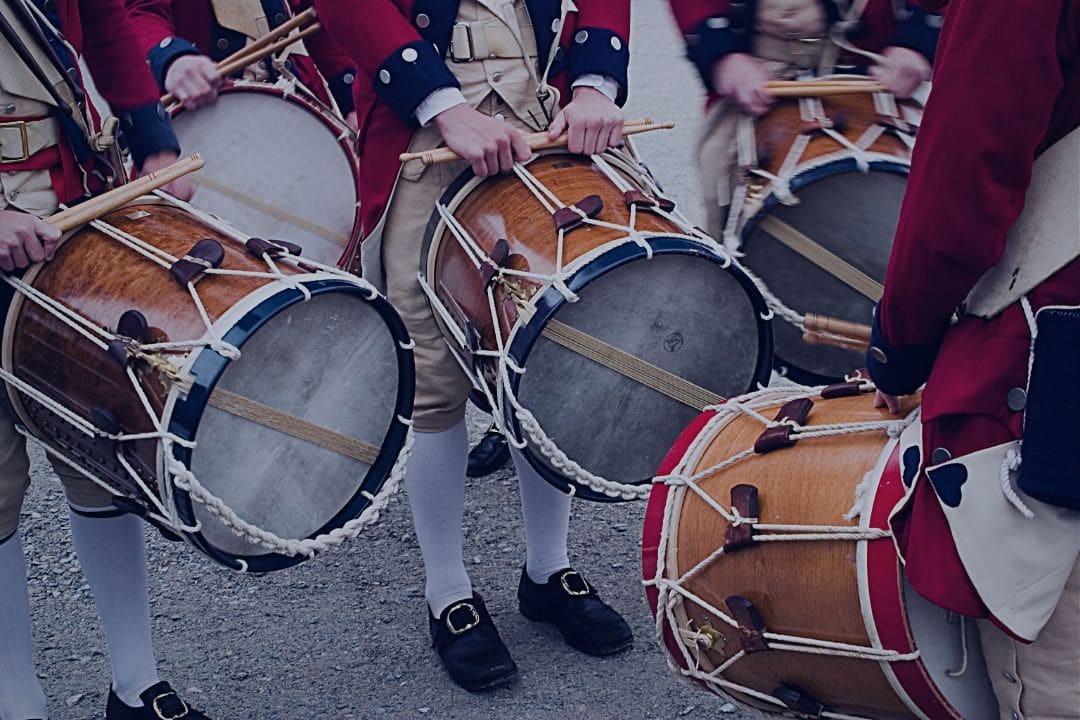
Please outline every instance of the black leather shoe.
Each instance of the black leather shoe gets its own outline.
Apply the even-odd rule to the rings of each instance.
[[[517,677],[518,669],[508,650],[499,635],[482,599],[477,593],[470,599],[453,603],[436,619],[429,613],[429,626],[432,638],[432,644],[449,675],[460,687],[473,692],[490,689],[509,683]]]
[[[505,437],[497,430],[493,428],[488,430],[482,438],[470,452],[468,456],[467,476],[473,478],[489,474],[505,466],[510,458],[509,446]]]
[[[150,687],[138,696],[143,702],[143,707],[129,707],[110,688],[105,716],[105,720],[210,720],[207,716],[191,707],[179,697],[167,682],[162,681]]]
[[[535,621],[552,623],[570,646],[584,653],[595,656],[611,655],[629,648],[633,640],[632,631],[621,615],[601,600],[595,589],[575,570],[568,568],[552,574],[544,584],[534,583],[523,568],[518,590],[520,609],[525,618]]]

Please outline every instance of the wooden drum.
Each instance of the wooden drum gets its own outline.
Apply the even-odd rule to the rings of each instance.
[[[665,461],[647,509],[643,543],[643,566],[648,597],[657,619],[657,634],[675,669],[721,695],[769,711],[816,718],[861,719],[984,720],[998,716],[973,622],[936,607],[915,594],[902,578],[887,518],[904,493],[897,440],[906,422],[873,407],[871,384],[860,381],[827,388],[816,395],[805,389],[784,388],[765,390],[738,398],[698,418],[680,438]],[[903,411],[912,419],[918,399],[908,399]]]
[[[3,347],[3,375],[19,418],[48,450],[114,493],[116,506],[138,514],[173,536],[183,536],[210,558],[234,568],[267,571],[294,564],[358,531],[376,515],[386,498],[376,495],[393,474],[406,443],[414,387],[411,343],[398,314],[369,284],[349,274],[301,259],[290,244],[241,237],[227,226],[179,201],[148,199],[105,216],[67,237],[53,261],[32,267],[22,280],[7,278],[17,291],[7,317]]]
[[[784,308],[775,329],[777,370],[806,386],[834,382],[864,364],[860,351],[804,342],[799,316],[812,313],[869,325],[873,308],[880,296],[910,165],[910,155],[921,107],[913,102],[898,103],[891,95],[881,93],[780,99],[767,115],[757,120],[743,119],[738,131],[739,153],[748,155],[735,191],[724,244],[741,249],[745,266],[762,279]]]
[[[516,174],[480,180],[467,171],[444,195],[429,224],[422,281],[446,335],[463,367],[496,410],[495,417],[536,470],[555,485],[592,500],[645,498],[648,482],[673,439],[702,408],[767,381],[771,362],[771,334],[764,300],[735,260],[681,217],[633,156],[619,152],[591,158],[553,151],[515,168]]]

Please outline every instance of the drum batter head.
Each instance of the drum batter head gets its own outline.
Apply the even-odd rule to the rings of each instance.
[[[783,303],[801,313],[814,313],[868,325],[880,291],[871,287],[883,283],[906,182],[907,167],[896,163],[866,174],[854,171],[853,161],[842,161],[799,177],[792,187],[801,203],[791,206],[773,203],[752,220],[743,236],[744,261]],[[801,330],[786,322],[774,323],[777,368],[796,382],[813,385],[836,381],[865,364],[862,355],[855,351],[804,343]],[[796,242],[796,249],[776,237],[762,221],[765,217],[777,219],[797,231],[841,262],[823,260],[816,248]]]
[[[576,290],[579,301],[562,303],[528,353],[518,388],[519,399],[564,453],[591,473],[617,482],[638,484],[650,481],[673,440],[704,406],[743,392],[768,378],[770,336],[761,318],[760,296],[749,294],[743,273],[723,268],[715,258],[704,253],[671,252],[614,266],[603,257],[584,269],[585,286]],[[544,456],[530,447],[525,455],[554,484],[567,487],[567,479],[552,468]],[[613,499],[578,485],[577,494],[595,500]],[[588,348],[580,349],[582,335]]]
[[[401,410],[401,384],[408,386],[407,401],[411,402],[411,366],[404,378],[398,363],[399,342],[374,304],[357,293],[325,292],[279,310],[241,345],[242,356],[225,367],[198,424],[190,467],[202,484],[246,521],[285,538],[308,538],[340,525],[368,504],[359,491],[377,492],[403,443],[403,428],[394,421]],[[220,554],[242,558],[253,569],[273,569],[301,560],[281,557],[238,536],[197,502],[190,503],[201,526],[201,541]],[[373,463],[375,451],[384,445],[387,450]]]
[[[223,91],[214,105],[195,111],[179,111],[172,121],[184,151],[201,153],[207,164],[196,178],[198,187],[192,203],[223,218],[247,234],[268,239],[283,239],[302,245],[304,256],[328,265],[338,264],[358,225],[355,161],[332,121],[312,105],[294,96],[286,96],[272,87],[260,89],[242,86]]]

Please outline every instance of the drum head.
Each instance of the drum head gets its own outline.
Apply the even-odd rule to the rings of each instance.
[[[837,276],[842,276],[865,288],[867,280],[883,283],[906,183],[906,166],[893,164],[888,172],[878,170],[865,174],[856,171],[840,172],[850,160],[798,177],[792,186],[801,203],[791,206],[771,203],[749,223],[743,237],[744,262],[784,304],[802,314],[813,313],[869,325],[876,301]],[[861,352],[804,343],[801,330],[784,321],[774,322],[777,367],[792,380],[811,385],[832,382],[866,364]],[[819,265],[770,234],[760,223],[765,216],[781,220],[851,268],[836,267],[827,260]],[[809,175],[829,173],[819,179],[809,179]],[[820,256],[812,246],[808,252]]]
[[[594,278],[578,290],[579,301],[562,303],[527,356],[518,389],[519,398],[561,450],[589,472],[612,481],[640,484],[650,481],[673,441],[705,405],[749,390],[768,378],[771,341],[767,324],[759,318],[764,308],[760,296],[744,287],[742,271],[723,268],[714,257],[701,253],[657,253],[650,260],[638,259],[610,268],[603,256],[581,272]],[[607,358],[600,362],[568,346],[566,325],[572,338],[583,333],[625,354],[599,350]],[[552,483],[565,488],[568,482],[540,452],[529,449],[526,456]],[[578,496],[596,500],[614,499],[578,485]],[[630,373],[608,367],[623,365],[626,354],[637,368]],[[645,381],[627,375],[644,372]],[[656,388],[673,391],[677,399]]]
[[[243,232],[260,238],[289,240],[302,246],[304,256],[328,265],[337,265],[354,232],[358,218],[355,167],[352,157],[327,120],[304,103],[268,90],[239,89],[222,93],[214,105],[195,111],[178,112],[172,122],[185,152],[199,152],[207,164],[195,178],[198,187],[192,203],[224,219]]]
[[[368,504],[359,491],[377,492],[404,443],[404,428],[394,421],[398,413],[410,414],[412,392],[411,366],[403,376],[398,360],[399,342],[374,304],[354,292],[322,292],[306,302],[294,302],[269,319],[241,346],[242,357],[227,364],[199,421],[189,467],[204,486],[248,522],[285,538],[307,538],[337,527],[358,514]],[[200,541],[226,557],[242,557],[251,569],[277,569],[303,560],[277,555],[236,535],[197,502],[190,503],[202,526]],[[384,449],[374,469],[364,445]],[[286,432],[266,426],[280,421]],[[243,405],[236,411],[236,395]]]
[[[961,618],[918,595],[904,577],[902,583],[904,600],[910,631],[920,652],[920,659],[939,691],[963,718],[999,718],[999,710],[986,668],[980,644],[980,635],[972,618]],[[966,660],[966,671],[957,678],[948,673],[963,668]],[[961,622],[967,623],[966,632],[962,631]]]

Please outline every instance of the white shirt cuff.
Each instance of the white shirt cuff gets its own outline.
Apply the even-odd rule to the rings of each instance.
[[[450,87],[436,89],[430,94],[417,106],[414,115],[421,126],[427,126],[433,118],[442,112],[458,105],[467,102],[458,88]]]
[[[620,88],[619,83],[609,76],[592,73],[587,73],[580,76],[573,82],[572,87],[575,88],[581,86],[594,88],[606,96],[614,103],[618,96]]]

